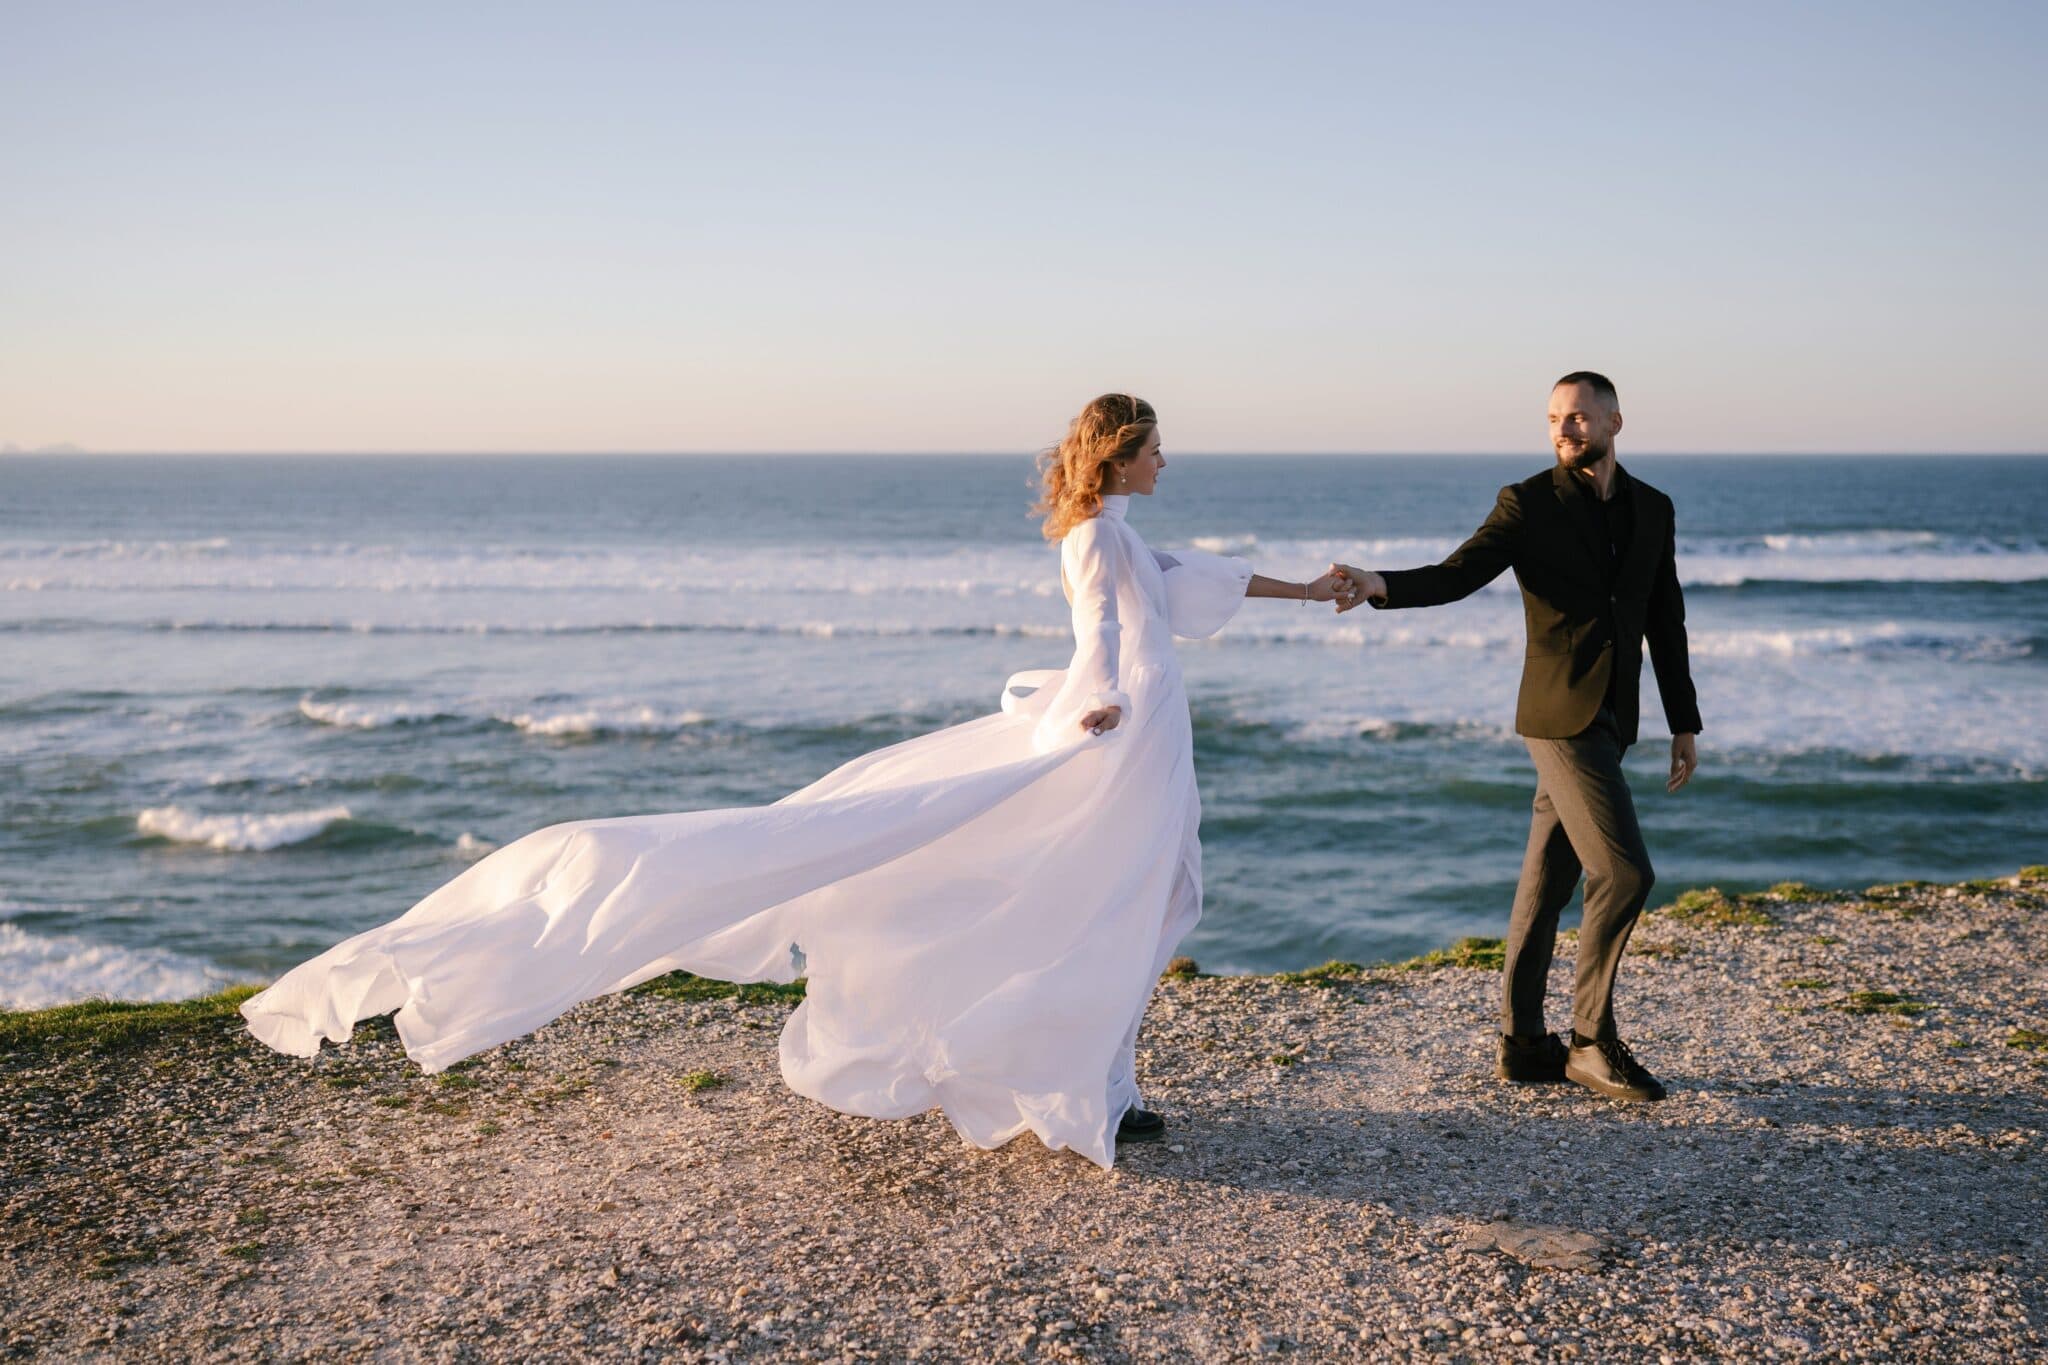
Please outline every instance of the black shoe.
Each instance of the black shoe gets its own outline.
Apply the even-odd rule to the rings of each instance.
[[[1508,1034],[1501,1034],[1498,1051],[1497,1074],[1503,1080],[1518,1083],[1556,1083],[1566,1080],[1567,1047],[1556,1033],[1546,1033],[1533,1042],[1523,1042]]]
[[[1156,1140],[1164,1135],[1166,1127],[1164,1119],[1155,1112],[1133,1106],[1122,1115],[1116,1137],[1119,1142],[1143,1141]]]
[[[1616,1038],[1572,1045],[1569,1049],[1565,1069],[1567,1079],[1615,1099],[1654,1101],[1666,1098],[1666,1088],[1635,1059],[1625,1043]]]

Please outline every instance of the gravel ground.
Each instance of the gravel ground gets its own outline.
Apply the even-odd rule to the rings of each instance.
[[[1490,1075],[1495,971],[1478,945],[1434,965],[1270,978],[1168,978],[1151,1011],[1140,1062],[1149,1100],[1172,1124],[1166,1141],[1125,1147],[1112,1174],[1023,1139],[994,1154],[965,1148],[936,1115],[895,1123],[846,1118],[793,1096],[779,1083],[774,1044],[786,1003],[614,996],[436,1079],[410,1069],[382,1020],[312,1065],[267,1053],[223,1019],[187,1035],[117,1047],[35,1045],[0,1056],[0,1354],[22,1357],[788,1360],[1402,1358],[1661,1360],[1695,1356],[2009,1360],[2047,1355],[2048,1128],[2048,880],[1842,894],[1688,899],[1640,925],[1623,979],[1623,1028],[1674,1093],[1662,1105],[1622,1106],[1573,1087],[1508,1087]],[[1569,944],[1552,999],[1567,999]]]

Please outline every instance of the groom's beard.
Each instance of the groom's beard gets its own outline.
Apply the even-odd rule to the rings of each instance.
[[[1614,450],[1611,441],[1588,439],[1583,445],[1573,446],[1567,443],[1557,447],[1558,458],[1567,469],[1580,470],[1592,468],[1611,455]]]

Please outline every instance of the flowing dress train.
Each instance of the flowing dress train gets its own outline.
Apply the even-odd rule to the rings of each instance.
[[[678,969],[730,981],[807,981],[806,996],[781,1033],[781,1072],[794,1091],[844,1112],[895,1119],[940,1106],[965,1141],[990,1149],[1026,1132],[1109,1167],[1120,1115],[1139,1099],[1133,1061],[1138,1025],[1158,976],[1201,910],[1199,818],[1187,700],[1171,637],[1213,635],[1241,605],[1252,570],[1243,561],[1197,551],[1152,552],[1126,520],[1128,498],[1113,497],[1060,544],[1076,640],[1069,667],[1012,676],[998,712],[862,756],[770,806],[579,821],[543,828],[493,852],[394,920],[351,938],[293,969],[241,1007],[252,1033],[271,1048],[311,1058],[324,1040],[346,1041],[358,1020],[390,1011],[408,1055],[429,1073],[538,1028],[578,1003]],[[1078,718],[1106,703],[1124,708],[1118,729],[1090,737]]]

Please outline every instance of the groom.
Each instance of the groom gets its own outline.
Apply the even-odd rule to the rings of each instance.
[[[1672,500],[1619,467],[1613,443],[1623,424],[1614,385],[1600,374],[1581,370],[1557,380],[1548,403],[1555,467],[1502,489],[1486,522],[1440,565],[1374,573],[1337,564],[1339,612],[1368,600],[1376,608],[1424,607],[1465,598],[1512,567],[1521,588],[1528,635],[1516,720],[1539,775],[1530,834],[1508,928],[1498,1075],[1513,1082],[1573,1081],[1616,1099],[1659,1100],[1666,1090],[1619,1038],[1613,1017],[1613,983],[1627,941],[1654,879],[1620,761],[1637,737],[1642,646],[1647,641],[1672,739],[1668,792],[1684,787],[1696,768],[1700,720],[1689,670],[1682,595],[1675,567]],[[1585,888],[1569,1046],[1545,1030],[1543,1005],[1558,921],[1583,872]]]

